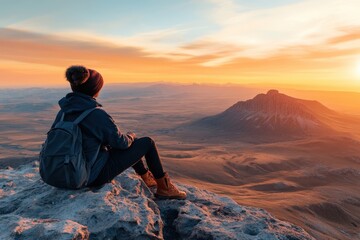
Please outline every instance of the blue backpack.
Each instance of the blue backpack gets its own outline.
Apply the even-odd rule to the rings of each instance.
[[[41,178],[48,184],[59,188],[78,189],[86,186],[90,175],[90,164],[86,161],[82,145],[82,135],[80,127],[77,125],[97,107],[85,111],[77,118],[72,122],[68,121],[64,121],[64,112],[62,115],[61,119],[47,134],[47,138],[42,146],[39,158],[40,162],[39,170]]]

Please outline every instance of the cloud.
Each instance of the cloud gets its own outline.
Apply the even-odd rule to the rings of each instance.
[[[144,56],[158,58],[166,58],[170,60],[177,61],[185,60],[191,58],[192,56],[180,50],[179,46],[185,41],[185,34],[190,30],[182,27],[178,27],[174,26],[176,27],[166,29],[162,29],[136,34],[132,36],[114,36],[98,35],[95,33],[80,31],[66,31],[58,32],[58,36],[59,35],[63,37],[65,36],[70,39],[85,39],[91,42],[103,42],[111,45],[114,47],[118,47],[123,46],[136,49],[141,49],[141,51]]]
[[[39,84],[41,81],[50,84],[56,83],[60,85],[63,81],[63,71],[70,65],[77,64],[81,64],[91,68],[101,69],[106,77],[107,81],[114,82],[121,80],[127,82],[137,80],[155,80],[162,67],[166,73],[166,66],[170,66],[171,61],[163,58],[148,57],[144,49],[116,44],[99,39],[90,41],[89,39],[80,37],[74,38],[36,33],[25,31],[4,28],[0,28],[0,68],[3,76],[0,85],[6,85],[13,84],[8,80],[13,80],[17,84]]]
[[[339,0],[307,0],[287,5],[265,9],[259,9],[248,11],[231,0],[222,1],[218,0],[209,0],[209,3],[216,5],[211,13],[212,20],[220,27],[220,30],[203,37],[200,41],[216,42],[219,38],[224,45],[230,45],[234,46],[234,51],[227,56],[222,56],[207,63],[202,64],[215,66],[217,62],[220,65],[240,57],[257,58],[265,58],[278,54],[282,49],[297,46],[308,46],[319,45],[323,43],[329,43],[329,39],[336,39],[340,41],[344,38],[342,29],[360,27],[358,9],[360,9],[360,1],[356,0],[343,1]],[[360,37],[357,35],[348,35],[349,37]]]
[[[327,43],[330,44],[337,44],[351,41],[358,40],[360,39],[360,25],[359,27],[351,28],[346,28],[342,30],[343,34],[339,36],[328,39]]]
[[[45,58],[54,64],[77,59],[82,57],[85,59],[89,56],[97,54],[98,58],[88,58],[87,61],[94,61],[104,56],[108,57],[113,56],[121,57],[130,59],[133,57],[143,57],[145,54],[141,49],[127,46],[122,46],[114,45],[113,43],[104,41],[90,41],[85,38],[81,38],[73,39],[65,37],[53,35],[41,34],[27,31],[4,28],[0,28],[0,57],[4,59],[14,59],[26,62],[32,62],[43,61]]]
[[[122,55],[152,58],[160,58],[178,62],[189,63],[207,67],[215,67],[230,64],[244,58],[253,59],[264,59],[283,54],[285,50],[287,55],[298,57],[308,54],[308,49],[318,48],[318,52],[337,52],[336,50],[356,49],[358,44],[360,24],[358,14],[360,7],[360,0],[303,0],[274,7],[251,9],[234,0],[200,0],[208,5],[205,9],[208,21],[207,25],[211,27],[201,35],[196,34],[201,26],[177,25],[167,28],[154,30],[127,36],[97,34],[96,32],[84,32],[77,30],[57,32],[56,38],[61,38],[61,46],[75,47],[86,50],[99,48],[100,52],[107,51]],[[44,16],[40,16],[26,21],[27,25],[39,25]],[[53,36],[50,42],[57,41]]]
[[[267,9],[249,10],[231,1],[211,0],[215,7],[210,19],[218,26],[211,32],[195,38],[188,37],[195,28],[180,26],[146,32],[130,36],[107,36],[89,32],[74,31],[60,32],[53,34],[41,34],[23,30],[0,28],[0,67],[3,77],[0,84],[5,85],[28,83],[31,87],[35,82],[42,84],[42,82],[64,84],[63,72],[66,67],[72,64],[81,64],[101,70],[107,82],[161,81],[184,82],[235,82],[242,83],[257,82],[298,83],[311,85],[315,79],[325,86],[331,83],[335,86],[341,77],[355,78],[346,73],[360,54],[360,25],[354,12],[358,4],[352,0],[346,3],[334,0],[303,1],[290,5]]]
[[[180,51],[178,47],[185,39],[185,34],[189,29],[178,27],[174,27],[172,28],[164,29],[138,34],[134,36],[129,37],[115,38],[115,42],[141,48],[146,52],[148,57],[162,57],[167,58],[173,60],[185,60],[190,58],[192,56],[184,52]]]

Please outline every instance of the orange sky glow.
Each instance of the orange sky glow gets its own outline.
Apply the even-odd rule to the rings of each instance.
[[[344,17],[343,25],[329,21],[325,31],[323,25],[310,29],[312,22],[291,24],[283,27],[263,27],[260,20],[249,22],[249,29],[235,29],[236,24],[244,19],[258,19],[258,15],[273,14],[309,7],[310,1],[301,1],[295,5],[284,6],[262,10],[254,10],[244,14],[235,12],[227,5],[222,6],[224,12],[216,12],[215,16],[222,28],[216,33],[174,43],[161,45],[163,39],[176,38],[181,31],[173,30],[155,31],[121,38],[104,36],[85,32],[62,32],[39,30],[32,25],[10,24],[0,27],[0,70],[2,74],[0,87],[10,87],[67,86],[64,76],[65,69],[70,65],[79,64],[98,70],[103,76],[106,83],[151,82],[201,83],[222,84],[251,84],[289,86],[305,89],[360,91],[360,17]],[[296,26],[303,27],[301,37],[296,36],[286,41],[279,37],[266,41],[260,41],[264,31],[269,31],[264,38],[270,38],[278,31],[283,31],[283,37],[292,32],[288,29]],[[248,38],[232,37],[245,32],[253,36]],[[233,14],[230,22],[220,18],[225,14]],[[342,16],[352,7],[343,8]],[[280,24],[282,20],[280,16],[274,23]],[[251,23],[257,32],[252,34]],[[328,17],[333,15],[324,14],[323,21]],[[219,5],[221,1],[215,1],[211,3]],[[233,4],[235,1],[225,1]],[[304,13],[304,18],[309,16]]]

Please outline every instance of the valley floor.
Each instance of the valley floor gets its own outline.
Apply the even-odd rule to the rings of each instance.
[[[205,135],[195,132],[189,132],[177,127],[200,118],[218,113],[239,100],[239,96],[230,97],[226,94],[210,97],[206,95],[196,96],[179,94],[166,96],[137,96],[125,97],[112,95],[100,101],[124,131],[133,130],[140,136],[150,136],[155,139],[166,169],[177,181],[203,188],[231,197],[240,204],[264,208],[276,217],[296,224],[302,227],[317,239],[360,239],[360,153],[359,130],[352,127],[346,135],[317,137],[300,140],[258,144],[248,143],[233,137],[227,137],[217,132]],[[34,161],[47,131],[58,109],[54,99],[54,106],[40,111],[32,112],[20,111],[14,113],[1,107],[0,124],[0,168],[9,165],[15,166],[25,161]]]

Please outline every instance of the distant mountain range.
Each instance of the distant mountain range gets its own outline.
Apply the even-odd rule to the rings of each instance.
[[[240,101],[235,104],[221,113],[214,116],[209,116],[194,122],[191,124],[193,127],[210,128],[227,132],[262,135],[285,136],[290,136],[294,137],[308,135],[327,133],[334,130],[330,127],[332,119],[338,119],[341,115],[329,109],[317,101],[311,101],[294,98],[278,92],[277,90],[271,90],[264,94],[259,94],[252,99],[245,101]]]

